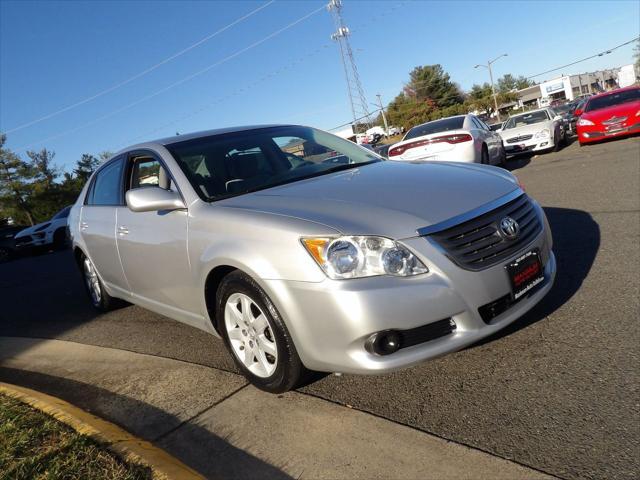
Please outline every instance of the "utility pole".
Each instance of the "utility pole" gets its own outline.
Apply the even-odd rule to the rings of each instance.
[[[342,16],[342,0],[330,0],[326,7],[333,19],[336,30],[331,36],[331,39],[337,42],[339,46],[346,80],[348,93],[353,119],[353,126],[355,130],[357,124],[364,124],[364,132],[371,126],[370,113],[351,47],[349,40],[351,33],[349,29],[344,23]]]
[[[387,121],[380,94],[376,94],[376,95],[380,109],[384,124],[386,135],[390,134],[389,133],[389,130]]]
[[[482,64],[477,64],[474,68],[482,67],[487,68],[489,72],[492,94],[494,101],[495,110],[497,117],[498,121],[501,121],[500,113],[499,111],[496,93],[495,90],[491,65],[499,59],[508,55],[506,53],[499,56],[492,60],[489,60],[486,65]]]

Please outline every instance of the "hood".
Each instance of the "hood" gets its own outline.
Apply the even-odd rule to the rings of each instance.
[[[547,121],[538,123],[514,128],[500,131],[499,133],[503,139],[507,139],[523,135],[534,135],[540,131],[546,128],[547,129],[553,130],[553,121],[549,120]]]
[[[626,116],[630,118],[634,116],[640,109],[640,101],[633,101],[605,108],[583,113],[580,117],[599,123],[608,120],[613,117]]]
[[[23,230],[22,230],[15,235],[15,238],[17,238],[35,233],[37,229],[43,226],[51,223],[51,221],[46,221],[34,225]]]
[[[493,167],[460,163],[435,162],[413,163],[384,161],[345,171],[325,175],[224,200],[218,204],[226,207],[247,209],[294,217],[326,225],[344,234],[359,235],[379,235],[397,239],[417,236],[417,229],[438,223],[460,214],[465,213],[519,188],[513,176],[507,171]]]

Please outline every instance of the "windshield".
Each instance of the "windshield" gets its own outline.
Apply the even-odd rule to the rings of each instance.
[[[213,201],[329,173],[334,171],[358,167],[383,160],[379,155],[364,149],[351,142],[325,132],[306,127],[294,126],[283,126],[258,129],[193,139],[167,146],[194,188],[204,201]]]
[[[558,113],[559,114],[565,114],[571,112],[575,109],[575,104],[573,103],[567,103],[567,104],[556,106],[554,107],[554,111]]]
[[[528,113],[519,115],[509,118],[505,124],[504,129],[508,129],[535,124],[549,120],[548,113],[544,110]]]
[[[413,138],[446,131],[462,129],[463,127],[465,117],[463,115],[459,117],[453,117],[426,123],[415,127],[408,131],[403,140],[407,140]]]
[[[632,89],[613,93],[599,97],[594,97],[589,100],[585,108],[585,112],[588,112],[613,106],[629,102],[640,100],[640,89]]]
[[[60,211],[52,218],[53,220],[58,219],[67,218],[69,214],[71,207],[72,206],[67,206],[69,207],[66,207]]]

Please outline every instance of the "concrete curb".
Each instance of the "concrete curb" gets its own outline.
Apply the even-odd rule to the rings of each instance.
[[[153,478],[159,480],[179,479],[183,480],[201,480],[205,478],[161,449],[156,447],[150,443],[132,435],[116,425],[84,411],[77,407],[61,399],[26,388],[0,382],[0,393],[7,395],[53,417],[69,426],[78,432],[93,439],[118,456],[129,462],[143,465],[148,467],[152,470]]]

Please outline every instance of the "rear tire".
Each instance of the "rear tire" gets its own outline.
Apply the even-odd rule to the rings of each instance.
[[[298,355],[292,339],[279,313],[267,295],[253,279],[243,272],[237,270],[227,275],[221,282],[216,295],[216,322],[220,333],[238,368],[253,385],[262,390],[273,393],[281,393],[287,391],[297,386],[307,372]]]
[[[501,153],[500,160],[498,165],[503,168],[506,168],[507,166],[507,158],[506,151],[504,147],[504,144],[501,144]]]
[[[481,164],[486,165],[490,164],[489,163],[489,157],[488,150],[487,146],[483,144],[481,154]]]
[[[123,301],[109,295],[104,286],[91,260],[83,254],[80,258],[80,267],[86,292],[93,307],[102,312],[107,312],[123,305]]]

